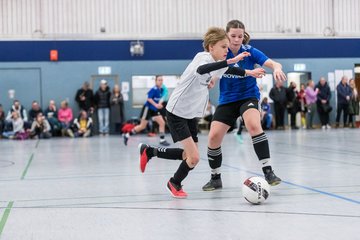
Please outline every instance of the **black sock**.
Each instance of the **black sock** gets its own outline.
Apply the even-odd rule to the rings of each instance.
[[[188,174],[193,168],[190,168],[187,163],[186,160],[183,160],[174,175],[170,180],[171,182],[176,184],[177,185],[181,186],[181,182],[185,179]]]
[[[212,170],[211,171],[213,175],[220,174],[220,169],[222,162],[222,157],[221,146],[215,149],[212,149],[208,147],[208,161],[210,166]]]
[[[252,140],[254,148],[255,151],[261,164],[262,164],[262,169],[264,173],[265,174],[270,171],[272,171],[272,169],[270,159],[270,153],[269,149],[268,140],[266,135],[264,132],[260,134],[252,137]]]
[[[156,148],[151,148],[153,149],[152,154],[154,156],[156,156],[160,158],[176,160],[183,160],[183,154],[184,150],[180,148],[170,148],[154,147]]]
[[[160,142],[165,140],[165,134],[164,133],[160,133]]]

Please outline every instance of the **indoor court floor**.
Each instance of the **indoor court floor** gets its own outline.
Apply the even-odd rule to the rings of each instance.
[[[201,187],[209,180],[210,172],[206,158],[207,134],[201,134],[198,140],[202,159],[200,163],[184,182],[184,189],[189,195],[188,199],[173,199],[165,188],[166,183],[179,165],[179,161],[168,161],[155,158],[150,161],[144,174],[139,171],[137,144],[142,141],[157,144],[158,138],[137,135],[129,140],[129,145],[125,147],[120,136],[96,137],[85,139],[54,138],[50,140],[0,141],[0,239],[10,240],[89,239],[135,239],[157,240],[216,239],[228,240],[315,239],[360,239],[360,130],[344,129],[333,129],[326,131],[319,130],[275,131],[266,132],[269,139],[275,173],[283,179],[283,183],[271,189],[270,198],[262,205],[251,205],[243,199],[241,191],[242,182],[248,177],[262,173],[255,155],[249,135],[244,133],[244,144],[239,144],[232,133],[227,135],[222,146],[223,154],[222,176],[224,189],[212,192],[202,192]]]

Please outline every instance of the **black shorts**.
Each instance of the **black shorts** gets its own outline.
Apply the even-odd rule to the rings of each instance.
[[[259,103],[257,99],[255,98],[248,98],[250,99],[246,99],[222,105],[219,105],[216,109],[214,114],[213,121],[218,121],[223,123],[231,127],[234,126],[235,123],[238,117],[243,115],[244,112],[249,109],[253,108],[259,110]]]
[[[151,110],[148,106],[144,105],[141,112],[140,117],[140,119],[143,119],[148,121],[149,120],[153,117],[161,115],[160,111],[155,111]]]
[[[166,110],[167,120],[168,126],[174,143],[181,141],[191,136],[194,141],[194,142],[198,142],[198,136],[197,138],[198,130],[198,119],[196,118],[192,119],[188,119],[182,118],[171,113],[167,111]]]

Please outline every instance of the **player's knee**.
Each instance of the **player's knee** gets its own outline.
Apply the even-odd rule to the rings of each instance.
[[[211,132],[211,130],[208,137],[209,146],[210,144],[213,148],[213,145],[217,145],[221,138],[220,134],[215,132]]]
[[[188,157],[188,161],[187,161],[190,166],[191,167],[195,167],[198,163],[200,159],[198,152],[197,154],[192,154]]]
[[[251,136],[257,135],[263,132],[261,125],[255,124],[249,124],[249,126],[246,126],[247,130]]]

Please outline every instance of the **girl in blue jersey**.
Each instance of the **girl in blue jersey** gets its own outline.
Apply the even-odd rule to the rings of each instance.
[[[278,185],[282,180],[276,176],[271,168],[269,147],[267,138],[262,128],[259,107],[260,92],[255,77],[248,76],[239,81],[233,81],[241,77],[231,74],[225,73],[220,80],[220,93],[219,104],[215,112],[211,126],[208,141],[208,158],[211,169],[211,178],[209,182],[203,186],[203,191],[211,191],[222,187],[220,171],[222,160],[221,144],[224,137],[227,132],[234,124],[238,117],[241,116],[250,135],[251,135],[254,148],[260,162],[266,179],[270,185]],[[243,52],[249,52],[250,56],[230,66],[235,67],[239,67],[245,69],[254,69],[255,64],[267,67],[273,69],[273,75],[276,81],[285,81],[286,77],[282,69],[282,65],[268,58],[264,53],[248,44],[250,37],[246,31],[243,23],[237,20],[232,20],[227,24],[226,31],[230,40],[229,51],[226,58],[231,58]]]

